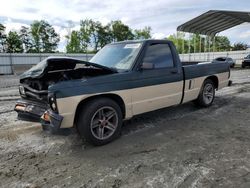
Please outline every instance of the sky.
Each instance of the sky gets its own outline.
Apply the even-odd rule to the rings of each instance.
[[[106,24],[112,20],[119,20],[128,25],[133,29],[140,29],[146,26],[150,26],[152,29],[153,38],[164,38],[176,32],[176,28],[183,23],[209,10],[217,10],[250,11],[250,0],[244,0],[176,0],[107,0],[39,0],[0,0],[1,4],[0,9],[0,23],[5,24],[7,32],[10,30],[19,30],[22,25],[30,25],[33,20],[47,20],[55,29],[60,34],[61,40],[59,47],[60,52],[65,50],[66,39],[65,37],[70,31],[69,27],[73,30],[79,29],[79,24],[80,20],[89,19],[93,19],[102,23]],[[243,42],[250,45],[250,23],[246,23],[235,27],[220,33],[219,35],[226,35],[232,43],[239,42]]]

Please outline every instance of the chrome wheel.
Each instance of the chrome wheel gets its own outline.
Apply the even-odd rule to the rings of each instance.
[[[204,86],[203,93],[203,97],[204,101],[206,104],[210,104],[213,100],[214,96],[214,88],[212,84],[208,83]]]
[[[112,136],[117,128],[118,124],[118,115],[115,109],[111,107],[107,106],[101,108],[96,111],[91,119],[91,131],[94,137],[98,139],[103,140],[107,139]]]

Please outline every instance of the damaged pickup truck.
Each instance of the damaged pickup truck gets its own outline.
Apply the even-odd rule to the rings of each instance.
[[[171,41],[163,40],[142,40],[140,41],[129,41],[114,43],[107,45],[102,49],[88,62],[66,57],[52,57],[44,60],[21,75],[19,89],[21,98],[16,104],[15,109],[18,113],[19,118],[24,119],[34,119],[39,120],[44,128],[55,132],[63,128],[68,128],[75,127],[84,139],[94,145],[103,145],[109,143],[120,135],[123,120],[128,119],[136,115],[166,107],[181,104],[190,101],[194,101],[198,106],[208,107],[213,103],[215,95],[215,91],[231,84],[230,77],[230,69],[228,63],[192,62],[181,62],[178,55],[175,47]]]

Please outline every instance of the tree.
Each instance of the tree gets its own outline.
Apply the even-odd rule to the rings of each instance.
[[[59,36],[55,31],[53,27],[47,22],[43,20],[39,21],[34,21],[31,25],[31,32],[33,44],[33,51],[36,52],[47,52],[47,53],[55,51],[60,40]]]
[[[83,20],[80,21],[79,41],[80,39],[80,47],[86,54],[87,50],[87,49],[90,43],[90,33],[92,28],[91,27],[91,23],[90,23],[91,21],[87,19]]]
[[[231,48],[230,39],[229,41],[228,37],[224,36],[216,36],[214,42],[215,40],[215,51],[229,51]],[[213,42],[212,40],[212,44],[213,46]]]
[[[233,47],[232,45],[232,50],[235,51],[241,50],[245,50],[249,47],[248,46],[247,44],[242,42],[237,42],[239,43],[234,43]]]
[[[98,21],[95,21],[91,19],[88,19],[81,21],[81,26],[80,31],[81,35],[81,39],[86,48],[91,47],[93,48],[93,52],[96,52],[101,48],[112,41],[112,34],[109,26],[108,25],[104,26]]]
[[[175,45],[177,49],[178,53],[188,53],[188,40],[185,39],[185,34],[183,33],[177,33],[177,35],[175,34],[171,35],[168,37],[167,38],[167,39],[172,41]]]
[[[132,40],[134,39],[134,36],[131,30],[128,26],[124,24],[119,20],[115,21],[111,21],[111,23],[109,25],[111,29],[112,35],[112,37],[113,41],[117,41]]]
[[[137,29],[139,30],[135,29],[134,32],[134,39],[148,39],[152,37],[151,34],[151,27],[146,27],[142,29]]]
[[[168,39],[172,41],[174,41],[173,42],[177,48],[177,51],[180,53],[187,53],[208,52],[210,47],[210,51],[213,51],[213,47],[215,51],[227,51],[231,49],[231,47],[230,42],[228,38],[224,36],[216,36],[214,40],[213,39],[212,37],[206,36],[205,37],[201,35],[197,34],[192,34],[190,38],[185,38],[185,34],[181,33],[177,33],[177,35],[175,34],[169,36]],[[178,34],[178,38],[177,36]]]
[[[80,33],[77,31],[72,31],[71,35],[69,36],[67,36],[69,42],[68,43],[66,47],[67,54],[68,53],[84,53],[86,49],[84,48],[82,48],[80,38]]]
[[[22,43],[24,51],[24,52],[28,53],[33,51],[33,46],[31,33],[30,28],[23,26],[22,26],[19,32],[19,33]]]
[[[7,53],[19,53],[23,52],[23,50],[22,41],[20,37],[16,31],[10,31],[8,34],[7,38],[6,39]]]
[[[105,43],[106,36],[108,36],[108,32],[107,34],[106,30],[99,21],[94,21],[90,19],[91,20],[86,20],[86,23],[88,27],[87,34],[89,38],[89,43],[93,48],[96,53],[100,46],[100,42]]]
[[[151,38],[151,29],[150,27],[146,27],[142,29],[134,31],[134,35],[131,29],[126,25],[119,20],[115,21],[112,21],[106,25],[102,25],[99,21],[95,21],[91,19],[80,20],[80,30],[78,31],[72,32],[70,36],[67,36],[67,37],[69,41],[66,47],[67,52],[73,53],[88,52],[96,52],[107,44],[112,42],[113,41],[118,41],[138,39],[146,39]]]
[[[0,52],[5,52],[6,44],[6,37],[5,30],[5,26],[0,23]]]
[[[97,46],[101,48],[103,47],[107,44],[111,43],[112,41],[112,32],[109,26],[110,25],[106,25],[106,26],[101,27],[98,29],[99,39],[99,46]]]

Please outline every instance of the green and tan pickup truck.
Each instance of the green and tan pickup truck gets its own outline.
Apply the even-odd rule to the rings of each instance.
[[[142,40],[138,41],[127,41],[114,43],[107,45],[96,54],[89,62],[71,58],[61,57],[51,57],[44,60],[21,75],[19,88],[21,99],[17,101],[15,109],[18,113],[18,117],[22,119],[35,119],[40,121],[44,129],[48,129],[55,132],[64,128],[68,128],[75,127],[83,138],[92,144],[97,145],[103,145],[117,138],[120,134],[123,120],[129,119],[136,115],[155,110],[192,101],[201,106],[206,107],[210,106],[213,102],[215,95],[215,91],[231,84],[230,77],[230,69],[228,63],[194,62],[181,62],[175,47],[171,41],[165,40]]]

